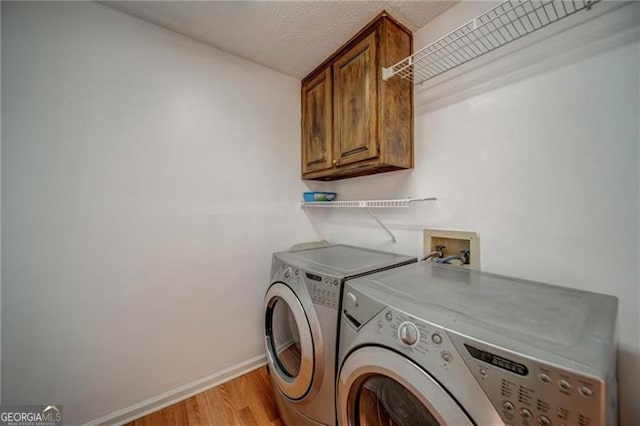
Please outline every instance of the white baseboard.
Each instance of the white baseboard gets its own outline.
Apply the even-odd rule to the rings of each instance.
[[[108,425],[121,425],[181,401],[238,377],[258,368],[266,364],[266,355],[260,355],[208,376],[166,392],[159,395],[96,419],[86,423],[87,426]]]

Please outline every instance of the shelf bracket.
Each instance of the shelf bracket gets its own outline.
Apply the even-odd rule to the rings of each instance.
[[[386,232],[391,238],[394,244],[395,243],[397,242],[395,235],[379,220],[379,219],[372,211],[369,207],[366,207],[366,210],[369,214]]]
[[[394,74],[393,67],[383,67],[382,70],[382,78],[384,81],[388,81],[390,78],[394,76]]]

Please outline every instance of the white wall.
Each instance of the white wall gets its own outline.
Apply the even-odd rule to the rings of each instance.
[[[422,251],[422,227],[475,231],[480,233],[483,270],[616,295],[619,299],[619,351],[621,425],[635,425],[640,421],[640,409],[636,396],[640,394],[639,281],[639,180],[640,48],[636,30],[632,37],[614,37],[614,41],[586,49],[587,55],[568,50],[556,57],[549,49],[555,41],[542,42],[547,51],[536,64],[527,63],[526,57],[541,46],[528,48],[503,59],[513,74],[497,73],[492,87],[471,91],[472,95],[445,102],[440,100],[437,107],[427,105],[416,118],[415,170],[360,178],[323,185],[326,189],[336,190],[342,199],[415,197],[436,195],[440,200],[404,211],[380,212],[380,216],[398,234],[396,245],[361,211],[336,210],[307,213],[328,239],[421,255]],[[453,28],[462,23],[469,4],[463,3],[446,12],[416,35],[416,47],[424,46],[433,26]],[[463,88],[461,82],[470,75],[449,82],[454,92]],[[593,22],[573,31],[592,32],[600,24]],[[486,71],[480,69],[469,72],[477,76]]]
[[[262,327],[262,300],[268,281],[271,252],[318,236],[296,204],[304,187],[299,178],[299,82],[95,3],[27,3],[3,3],[2,26],[2,145],[3,292],[2,296],[3,402],[7,404],[62,403],[67,423],[87,422],[263,354]]]
[[[640,108],[638,108],[638,116],[637,120],[638,128],[638,164],[640,164]],[[638,324],[640,324],[640,270],[638,273],[638,306],[637,310],[638,316]],[[640,215],[638,215],[638,245],[640,248]],[[640,69],[638,72],[638,82],[637,86],[638,92],[638,99],[640,99]],[[638,197],[640,200],[640,166],[638,169]],[[637,43],[636,53],[640,58],[640,44]],[[639,248],[637,263],[639,269],[640,267],[640,250]],[[638,342],[640,342],[640,330],[640,326],[638,326]],[[640,364],[640,359],[638,359],[638,363]],[[637,369],[640,370],[640,365]],[[638,64],[639,69],[640,68],[640,64]]]
[[[2,402],[1,381],[2,379],[2,338],[1,340],[2,332],[2,323],[1,308],[2,304],[1,301],[2,276],[1,272],[2,266],[2,249],[0,243],[0,405]],[[1,203],[2,184],[1,171],[1,156],[2,136],[1,127],[2,129],[1,110],[0,113],[0,212],[1,210]],[[2,4],[0,1],[0,48],[2,44],[1,41],[1,36],[2,8]],[[2,237],[1,224],[1,219],[0,222],[0,242]],[[1,80],[1,54],[0,56],[0,82]],[[0,86],[0,101],[2,97],[1,94],[1,83]]]

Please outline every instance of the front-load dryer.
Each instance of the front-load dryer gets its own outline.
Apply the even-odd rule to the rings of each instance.
[[[275,253],[272,259],[271,284],[265,296],[265,339],[268,364],[277,404],[283,421],[287,426],[336,425],[335,388],[337,357],[337,342],[341,293],[345,281],[372,273],[416,262],[416,258],[402,255],[344,245],[332,245],[324,247]]]
[[[344,289],[339,354],[340,367],[337,388],[338,421],[341,426],[364,425],[513,425],[565,425],[588,426],[615,425],[617,413],[616,350],[616,327],[617,301],[614,297],[426,262],[422,262],[347,282]]]

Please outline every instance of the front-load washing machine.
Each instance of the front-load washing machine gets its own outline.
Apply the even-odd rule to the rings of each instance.
[[[336,425],[335,388],[337,357],[337,340],[339,324],[339,310],[344,282],[350,279],[415,262],[417,258],[344,245],[331,245],[324,247],[275,253],[272,259],[271,284],[265,296],[265,339],[269,370],[274,389],[277,405],[284,423],[289,426],[320,425]]]
[[[615,425],[617,416],[616,345],[616,318],[618,301],[614,297],[426,262],[422,262],[347,282],[344,290],[339,351],[340,367],[337,388],[338,421],[341,426],[362,425],[457,425],[568,425],[584,426]]]

